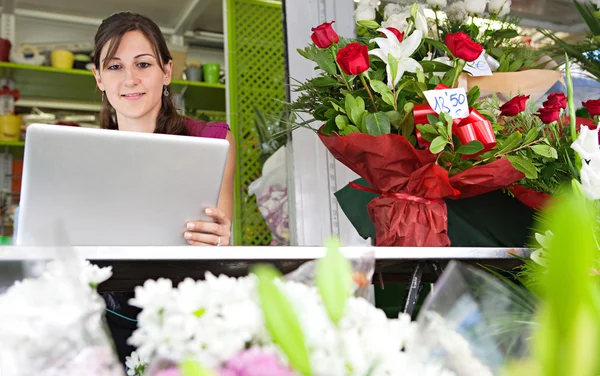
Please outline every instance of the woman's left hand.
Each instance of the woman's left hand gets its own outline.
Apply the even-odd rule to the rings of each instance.
[[[205,211],[208,216],[213,218],[214,222],[196,221],[187,223],[187,230],[184,235],[185,238],[190,245],[212,246],[223,246],[230,245],[231,231],[231,221],[222,210],[215,208],[210,208]]]

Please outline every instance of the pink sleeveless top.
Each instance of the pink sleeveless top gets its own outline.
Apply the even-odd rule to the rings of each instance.
[[[225,139],[228,131],[230,129],[227,123],[219,122],[207,122],[186,118],[184,121],[187,131],[190,136],[199,137],[212,138]]]

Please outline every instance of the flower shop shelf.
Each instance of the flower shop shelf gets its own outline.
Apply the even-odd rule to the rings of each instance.
[[[19,90],[21,98],[26,102],[31,102],[31,98],[51,99],[57,101],[73,101],[81,103],[86,103],[91,106],[101,104],[101,94],[97,88],[91,71],[78,69],[62,69],[50,67],[0,62],[0,76],[13,79],[15,83],[15,88]],[[173,80],[171,86],[174,92],[180,92],[187,87],[185,94],[186,105],[191,108],[223,112],[225,111],[225,85],[179,80]]]
[[[284,273],[291,272],[305,262],[325,256],[326,249],[322,247],[248,247],[240,246],[213,248],[202,252],[190,252],[190,247],[74,247],[74,251],[81,257],[101,266],[112,266],[114,275],[111,279],[100,286],[103,291],[132,291],[135,286],[143,284],[146,279],[163,277],[172,279],[176,283],[187,277],[203,279],[206,272],[236,276],[245,276],[253,265],[260,262],[271,262]],[[415,265],[424,261],[436,261],[443,266],[449,261],[454,260],[477,265],[486,265],[509,269],[521,264],[519,258],[527,258],[531,250],[523,248],[470,248],[448,247],[431,248],[425,247],[348,247],[341,250],[348,257],[358,257],[368,252],[373,252],[376,259],[376,274],[373,281],[378,282],[379,274],[385,283],[410,282]],[[13,262],[21,260],[51,259],[57,250],[51,247],[31,247],[1,246],[0,251],[0,262]],[[433,282],[438,278],[431,273],[423,273],[423,281]]]

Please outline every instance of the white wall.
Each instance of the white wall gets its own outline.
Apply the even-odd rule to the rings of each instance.
[[[325,240],[333,235],[339,236],[345,246],[357,246],[371,243],[359,237],[356,231],[342,212],[333,194],[358,176],[334,159],[311,130],[301,129],[293,132],[292,153],[288,159],[292,162],[288,170],[293,171],[290,177],[294,195],[290,212],[292,219],[291,223],[294,245],[322,245]],[[289,73],[290,77],[302,81],[314,77],[316,72],[312,63],[299,55],[295,49],[305,47],[310,42],[311,28],[327,21],[335,20],[334,29],[342,36],[351,37],[356,35],[352,15],[354,8],[353,0],[285,0],[287,35],[288,39]],[[299,95],[292,91],[291,96],[292,102]],[[333,178],[329,179],[330,173]]]

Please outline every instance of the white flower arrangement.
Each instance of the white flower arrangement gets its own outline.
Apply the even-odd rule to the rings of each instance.
[[[0,348],[0,359],[2,359],[2,376],[39,375],[67,375],[88,374],[112,376],[122,375],[122,368],[118,365],[107,334],[103,326],[102,317],[105,304],[94,288],[112,275],[111,268],[101,268],[86,261],[74,263],[61,261],[52,261],[45,266],[39,278],[28,278],[18,281],[0,296],[0,331],[1,335]]]
[[[207,273],[205,281],[184,280],[175,289],[169,280],[148,281],[141,287],[136,288],[135,297],[129,303],[143,309],[138,318],[138,327],[129,342],[139,348],[130,360],[132,368],[145,369],[148,365],[141,364],[140,359],[168,359],[177,364],[191,359],[206,367],[217,371],[223,368],[226,362],[250,347],[264,347],[267,351],[275,353],[280,363],[286,368],[291,367],[285,354],[276,346],[268,330],[266,320],[262,313],[257,290],[258,279],[253,275],[236,279]],[[402,314],[396,319],[388,319],[382,311],[377,309],[364,299],[351,297],[347,301],[343,316],[337,325],[331,321],[317,288],[292,281],[275,280],[275,284],[289,302],[300,323],[309,351],[309,359],[313,375],[335,376],[340,375],[411,375],[428,376],[439,375],[450,376],[454,374],[431,362],[420,361],[409,352],[402,352],[414,339],[416,327],[408,315]],[[137,375],[133,370],[129,370],[128,375]]]
[[[579,137],[573,142],[571,146],[580,156],[582,160],[582,167],[580,173],[581,182],[584,192],[590,200],[600,200],[600,149],[598,135],[599,129],[590,130],[587,126],[582,125]]]

